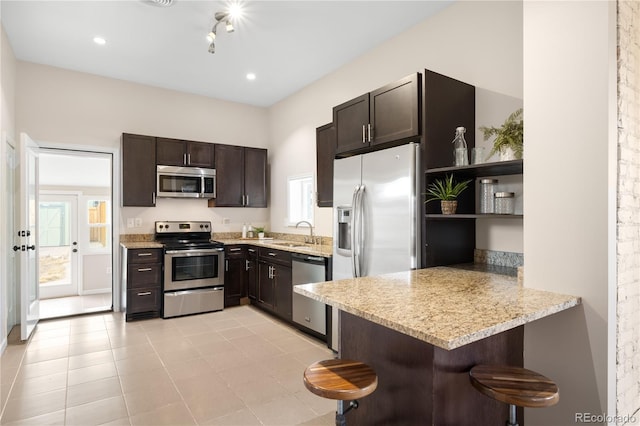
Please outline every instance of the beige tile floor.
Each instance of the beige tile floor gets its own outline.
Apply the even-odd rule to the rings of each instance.
[[[40,299],[40,319],[49,319],[88,313],[92,313],[111,310],[112,304],[112,293],[106,293],[78,296],[74,296],[46,299]]]
[[[241,306],[214,313],[165,320],[157,319],[125,323],[122,314],[110,313],[41,322],[28,344],[9,344],[1,359],[1,425],[330,425],[333,421],[334,402],[315,396],[305,389],[301,379],[304,368],[313,361],[332,357],[332,352],[321,342],[306,335],[250,306]]]

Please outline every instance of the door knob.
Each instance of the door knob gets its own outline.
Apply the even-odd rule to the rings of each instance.
[[[14,245],[13,247],[13,251],[17,251],[21,250],[20,246]]]
[[[35,245],[28,246],[27,244],[26,249],[29,250],[35,250]]]
[[[77,250],[79,249],[74,248],[73,250],[72,248],[72,252],[74,252],[74,253],[79,251]]]

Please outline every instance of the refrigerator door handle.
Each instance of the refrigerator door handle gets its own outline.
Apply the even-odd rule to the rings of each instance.
[[[359,190],[359,185],[354,190],[352,197],[352,221],[349,234],[350,234],[351,251],[350,251],[352,275],[354,278],[358,276],[358,272],[356,266],[356,252],[357,248],[355,244],[356,242],[355,235],[355,231],[357,223],[357,217],[358,213],[357,206],[357,201]]]
[[[362,277],[362,269],[363,259],[362,255],[363,247],[363,205],[362,201],[365,187],[364,185],[359,185],[354,193],[353,208],[354,213],[352,231],[352,249],[353,257],[352,257],[354,277]]]
[[[363,183],[360,187],[358,198],[358,210],[357,237],[356,243],[358,248],[358,261],[357,265],[358,277],[363,276],[364,264],[365,257],[364,254],[366,232],[366,217],[364,209],[365,186]]]

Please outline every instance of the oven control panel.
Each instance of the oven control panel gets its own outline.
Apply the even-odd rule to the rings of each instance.
[[[156,234],[169,233],[183,233],[206,232],[211,232],[211,222],[207,221],[194,221],[190,222],[168,221],[156,221],[155,224],[155,230]]]

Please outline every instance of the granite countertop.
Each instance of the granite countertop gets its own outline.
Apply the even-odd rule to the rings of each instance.
[[[281,250],[296,253],[307,254],[315,256],[330,257],[332,256],[332,245],[320,245],[306,244],[287,240],[279,239],[223,239],[217,238],[216,240],[228,245],[237,244],[247,244],[259,247],[263,247]],[[294,246],[280,245],[289,243],[294,244]]]
[[[580,297],[560,294],[522,287],[514,277],[492,273],[447,267],[436,267],[392,274],[293,286],[295,292],[338,308],[344,311],[447,350],[451,350],[581,304]]]

